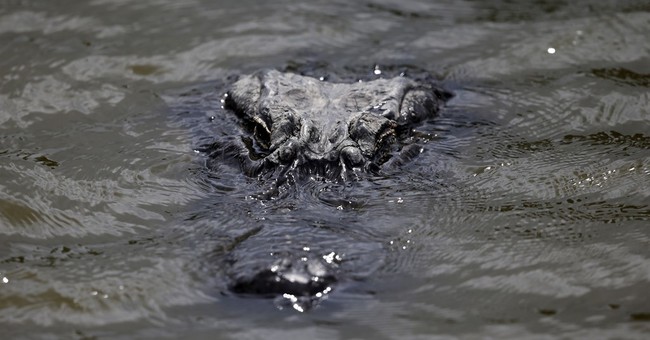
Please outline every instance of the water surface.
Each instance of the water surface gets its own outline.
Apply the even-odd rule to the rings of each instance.
[[[650,229],[650,8],[645,1],[369,1],[352,3],[345,1],[145,1],[103,0],[66,2],[17,0],[0,4],[0,324],[8,338],[325,338],[569,338],[645,338],[650,330]],[[273,201],[252,198],[269,184],[246,176],[230,165],[209,172],[194,148],[217,130],[219,119],[229,119],[216,105],[230,77],[263,68],[290,69],[307,65],[334,72],[417,67],[437,76],[455,95],[438,117],[418,128],[423,153],[400,172],[346,183],[308,181]],[[333,251],[349,259],[364,258],[362,279],[343,285],[307,314],[279,306],[271,300],[235,297],[224,290],[223,268],[219,264],[233,239],[259,227],[266,242],[308,242],[309,251]],[[192,112],[191,120],[178,116],[184,109]],[[180,94],[193,90],[192,100],[183,100]]]

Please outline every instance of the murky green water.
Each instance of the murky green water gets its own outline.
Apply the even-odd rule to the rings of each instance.
[[[387,1],[235,2],[185,1],[8,1],[0,2],[0,324],[3,338],[231,338],[235,339],[374,338],[646,338],[650,333],[650,12],[646,1]],[[192,148],[214,128],[208,117],[224,113],[201,102],[196,103],[196,128],[177,118],[177,94],[196,86],[205,93],[230,75],[309,64],[337,69],[411,64],[441,76],[443,84],[457,94],[438,118],[418,129],[432,139],[422,147],[424,152],[399,175],[343,184],[310,182],[283,199],[265,203],[249,198],[266,185],[243,175],[234,167],[208,173]],[[225,293],[219,260],[229,240],[259,225],[271,240],[318,232],[325,226],[347,241],[340,254],[377,254],[364,279],[339,288],[308,314],[278,307],[271,300],[241,298]],[[322,244],[308,245],[323,250],[340,246],[325,237]]]

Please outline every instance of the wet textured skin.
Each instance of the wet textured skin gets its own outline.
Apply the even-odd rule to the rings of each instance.
[[[416,81],[405,77],[399,77],[347,84],[326,82],[315,78],[271,70],[260,72],[240,78],[227,94],[226,107],[238,114],[249,125],[252,138],[244,138],[240,158],[247,173],[254,175],[281,165],[296,169],[303,169],[331,178],[344,174],[349,169],[371,170],[383,164],[396,150],[398,133],[406,127],[427,118],[433,117],[449,94],[429,83]]]
[[[400,77],[352,83],[333,83],[310,77],[270,70],[242,77],[232,85],[225,98],[225,108],[233,112],[242,119],[248,133],[231,146],[231,154],[236,155],[245,171],[251,176],[279,169],[316,173],[326,179],[343,178],[350,171],[375,171],[389,159],[400,155],[401,146],[399,141],[412,125],[434,116],[450,94],[429,82]],[[300,300],[303,306],[308,306],[329,292],[338,280],[339,266],[333,258],[311,254],[284,253],[278,255],[273,262],[250,257],[246,250],[236,247],[229,256],[230,290],[238,294],[271,297],[286,296]]]

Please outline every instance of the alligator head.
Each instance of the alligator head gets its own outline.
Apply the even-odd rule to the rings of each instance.
[[[264,71],[240,78],[226,95],[225,107],[234,111],[244,120],[253,136],[242,138],[247,170],[254,174],[266,169],[281,166],[289,166],[293,168],[305,168],[323,174],[333,170],[360,169],[367,170],[384,163],[395,150],[398,135],[402,128],[435,115],[443,101],[448,98],[449,94],[431,84],[400,77],[347,84],[326,82],[315,78],[276,71]]]
[[[366,82],[334,83],[296,74],[273,71],[264,71],[241,77],[231,87],[224,101],[224,108],[233,112],[240,117],[244,127],[243,135],[230,135],[225,146],[215,144],[209,147],[211,159],[229,159],[234,155],[249,175],[296,169],[328,178],[338,177],[350,170],[374,171],[393,156],[403,154],[402,143],[413,124],[434,116],[450,94],[426,81],[420,81],[401,76],[389,79],[378,79]],[[227,270],[230,279],[229,290],[237,294],[290,299],[296,309],[304,310],[346,279],[340,276],[350,277],[352,272],[362,278],[364,270],[380,265],[381,245],[359,240],[342,242],[340,233],[327,232],[327,228],[313,228],[304,232],[297,226],[290,233],[293,241],[285,244],[277,241],[285,239],[273,234],[284,232],[284,227],[276,225],[260,228],[234,245],[229,252]],[[306,244],[306,248],[294,248],[299,244]],[[355,246],[347,249],[342,248],[347,244]]]

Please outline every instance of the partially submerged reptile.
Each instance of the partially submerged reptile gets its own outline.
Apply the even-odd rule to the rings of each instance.
[[[244,127],[241,136],[235,136],[226,143],[216,143],[206,148],[211,159],[236,157],[247,175],[255,176],[272,173],[275,178],[293,173],[316,175],[327,180],[345,180],[349,172],[375,172],[392,159],[401,158],[407,148],[403,141],[414,125],[435,115],[451,94],[428,80],[415,80],[405,76],[360,82],[336,83],[307,76],[270,70],[241,77],[232,84],[224,99],[224,108],[238,116]],[[305,307],[329,292],[335,283],[341,280],[339,266],[341,258],[336,253],[318,254],[287,249],[282,252],[274,252],[270,258],[258,258],[244,243],[257,250],[260,242],[268,242],[258,229],[233,248],[228,255],[229,290],[238,294],[271,297],[281,296],[302,300]]]

